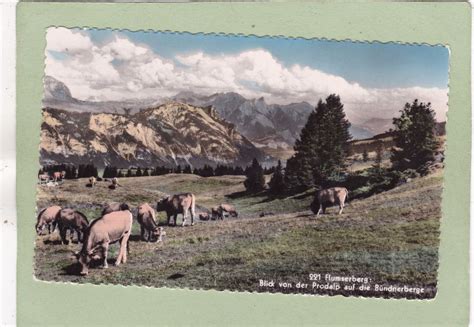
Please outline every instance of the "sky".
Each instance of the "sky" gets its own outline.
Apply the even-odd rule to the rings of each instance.
[[[449,50],[441,46],[413,45],[321,40],[293,39],[278,37],[237,36],[160,32],[139,32],[108,30],[54,28],[48,28],[45,73],[65,83],[70,89],[73,96],[82,100],[121,100],[135,98],[159,98],[172,96],[181,91],[191,91],[199,94],[208,95],[219,92],[237,92],[248,98],[264,97],[267,102],[284,104],[303,101],[313,104],[331,93],[339,93],[349,115],[356,117],[362,111],[372,111],[376,117],[392,116],[402,108],[404,103],[418,99],[425,102],[431,102],[439,120],[445,120],[448,97]]]

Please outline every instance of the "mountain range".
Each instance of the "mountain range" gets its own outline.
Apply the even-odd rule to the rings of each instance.
[[[262,151],[257,148],[246,138],[236,131],[233,125],[221,119],[212,108],[202,108],[176,102],[172,102],[153,108],[142,110],[132,115],[109,113],[71,112],[59,109],[45,108],[43,112],[43,122],[41,130],[41,164],[65,163],[76,164],[90,162],[100,167],[111,165],[122,167],[136,166],[149,167],[160,165],[171,166],[188,164],[195,167],[199,167],[205,164],[224,164],[245,166],[254,158],[264,161],[265,157]]]
[[[266,103],[264,98],[248,99],[235,92],[219,93],[207,96],[190,92],[181,92],[172,97],[148,99],[135,99],[123,101],[85,101],[74,98],[66,85],[50,76],[45,76],[44,81],[44,92],[43,105],[45,118],[42,130],[41,154],[43,162],[64,162],[64,160],[76,163],[86,158],[101,166],[107,164],[121,165],[158,163],[165,164],[193,163],[198,165],[216,162],[241,164],[253,156],[260,158],[271,156],[275,158],[287,159],[291,154],[294,143],[314,107],[306,102],[293,103],[284,105]],[[350,131],[353,139],[365,139],[386,131],[391,127],[391,120],[372,118],[361,124],[351,126]],[[102,133],[95,130],[96,126],[106,126]]]

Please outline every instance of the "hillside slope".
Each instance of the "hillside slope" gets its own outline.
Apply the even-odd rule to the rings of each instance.
[[[101,203],[109,201],[126,201],[135,208],[137,204],[144,202],[154,203],[166,193],[189,191],[196,193],[198,205],[210,206],[224,201],[235,205],[240,214],[238,219],[202,222],[192,227],[164,227],[168,235],[163,244],[138,242],[139,226],[134,222],[129,262],[125,265],[104,270],[94,268],[86,278],[75,275],[77,267],[69,257],[70,250],[79,250],[80,245],[64,246],[52,244],[58,238],[57,234],[38,237],[36,242],[35,271],[36,277],[42,280],[67,281],[98,284],[105,283],[148,286],[267,292],[274,292],[404,297],[404,294],[377,292],[352,293],[342,290],[338,292],[308,289],[278,289],[258,288],[259,279],[293,282],[301,281],[310,283],[307,276],[311,273],[330,273],[334,275],[369,277],[372,285],[406,285],[425,289],[422,294],[408,294],[408,298],[432,298],[436,295],[441,210],[442,170],[435,174],[415,179],[408,183],[366,199],[350,201],[339,217],[335,208],[329,208],[328,214],[317,218],[307,209],[312,199],[309,193],[282,199],[272,199],[262,195],[252,196],[243,195],[242,176],[228,176],[204,178],[186,174],[121,179],[124,186],[114,191],[108,190],[106,182],[99,182],[97,187],[86,192],[85,180],[68,180],[57,189],[40,186],[38,208],[53,204],[70,205],[83,211],[90,218],[98,217]],[[110,250],[112,260],[118,251],[115,245]],[[261,211],[274,214],[259,218]],[[158,216],[164,221],[163,213]]]

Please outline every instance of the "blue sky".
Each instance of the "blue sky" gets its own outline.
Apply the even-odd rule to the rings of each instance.
[[[296,39],[277,37],[233,36],[162,32],[139,32],[121,31],[120,33],[137,43],[146,45],[152,48],[154,52],[165,58],[172,59],[178,54],[183,54],[201,51],[211,55],[230,54],[258,48],[270,51],[278,60],[286,65],[300,64],[342,77],[351,82],[356,82],[365,87],[377,88],[410,87],[414,86],[446,88],[448,83],[448,68],[449,52],[447,48],[442,46],[414,45],[391,43],[365,43],[361,42]],[[108,42],[112,37],[112,33],[108,30],[89,30],[90,38],[99,44]]]

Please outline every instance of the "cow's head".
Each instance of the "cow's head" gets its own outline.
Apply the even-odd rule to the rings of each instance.
[[[317,195],[312,202],[310,206],[311,211],[316,214],[319,210],[320,205],[319,202]]]
[[[130,209],[127,203],[121,203],[120,205],[120,209],[121,211],[130,210]]]
[[[91,261],[91,256],[87,253],[83,251],[82,251],[74,253],[74,254],[78,261],[81,267],[80,274],[81,275],[83,276],[88,275],[88,271],[89,265]]]
[[[157,202],[156,209],[158,211],[165,211],[167,209],[168,199],[170,198],[166,197],[164,198],[163,198]]]
[[[155,227],[153,231],[153,234],[156,238],[157,242],[161,242],[163,237],[164,235],[165,237],[166,233],[163,228],[164,227]]]
[[[38,222],[35,227],[36,229],[37,236],[38,234],[39,236],[44,229],[46,225],[45,223],[40,223]]]

